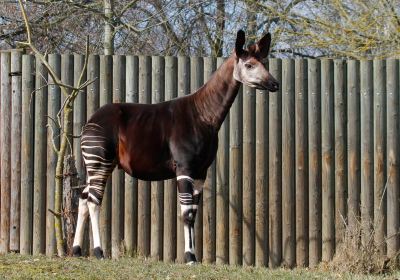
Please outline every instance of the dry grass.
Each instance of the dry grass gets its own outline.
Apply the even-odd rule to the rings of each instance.
[[[343,241],[337,248],[335,256],[331,262],[323,264],[327,269],[341,273],[344,272],[349,272],[359,274],[388,274],[400,269],[399,268],[399,254],[398,254],[390,259],[380,250],[381,244],[376,244],[374,237],[375,230],[371,223],[366,224],[358,219],[355,225],[350,226],[346,224],[345,235]]]

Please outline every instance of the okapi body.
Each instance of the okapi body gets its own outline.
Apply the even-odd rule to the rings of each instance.
[[[80,256],[85,222],[89,214],[91,218],[94,248],[94,254],[99,258],[103,258],[99,233],[99,211],[107,179],[117,165],[130,175],[138,179],[150,181],[177,178],[178,192],[184,224],[185,246],[185,261],[190,264],[196,262],[194,244],[194,224],[198,205],[202,191],[202,186],[206,178],[207,170],[215,158],[218,144],[218,131],[238,93],[242,83],[255,88],[273,91],[278,90],[279,84],[268,72],[260,61],[268,55],[271,38],[269,33],[258,42],[247,49],[243,49],[245,38],[244,31],[239,31],[237,35],[235,49],[229,58],[219,67],[206,84],[193,94],[157,104],[108,104],[96,111],[82,130],[81,145],[82,153],[87,170],[87,186],[80,197],[78,218],[73,250],[75,256]]]

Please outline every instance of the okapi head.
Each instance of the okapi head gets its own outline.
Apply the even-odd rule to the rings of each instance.
[[[235,49],[236,61],[233,74],[234,79],[250,87],[263,90],[267,90],[273,92],[277,91],[279,88],[279,83],[266,69],[262,62],[267,56],[269,52],[271,40],[271,36],[269,32],[257,42],[246,49],[243,48],[245,41],[245,31],[239,30],[236,37]]]

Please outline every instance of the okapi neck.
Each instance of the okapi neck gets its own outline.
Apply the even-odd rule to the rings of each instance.
[[[234,79],[233,76],[234,67],[236,59],[233,53],[214,73],[210,78],[207,83],[196,92],[193,95],[196,108],[202,121],[214,127],[218,130],[222,124],[239,91],[241,83]]]

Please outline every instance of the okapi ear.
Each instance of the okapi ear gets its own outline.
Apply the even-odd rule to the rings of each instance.
[[[268,55],[270,47],[271,41],[271,35],[272,34],[268,33],[262,37],[257,43],[258,54],[261,58],[265,58]]]
[[[236,41],[235,46],[235,51],[237,56],[239,56],[243,54],[244,52],[243,45],[244,47],[245,41],[245,32],[243,30],[239,30],[237,33]]]

